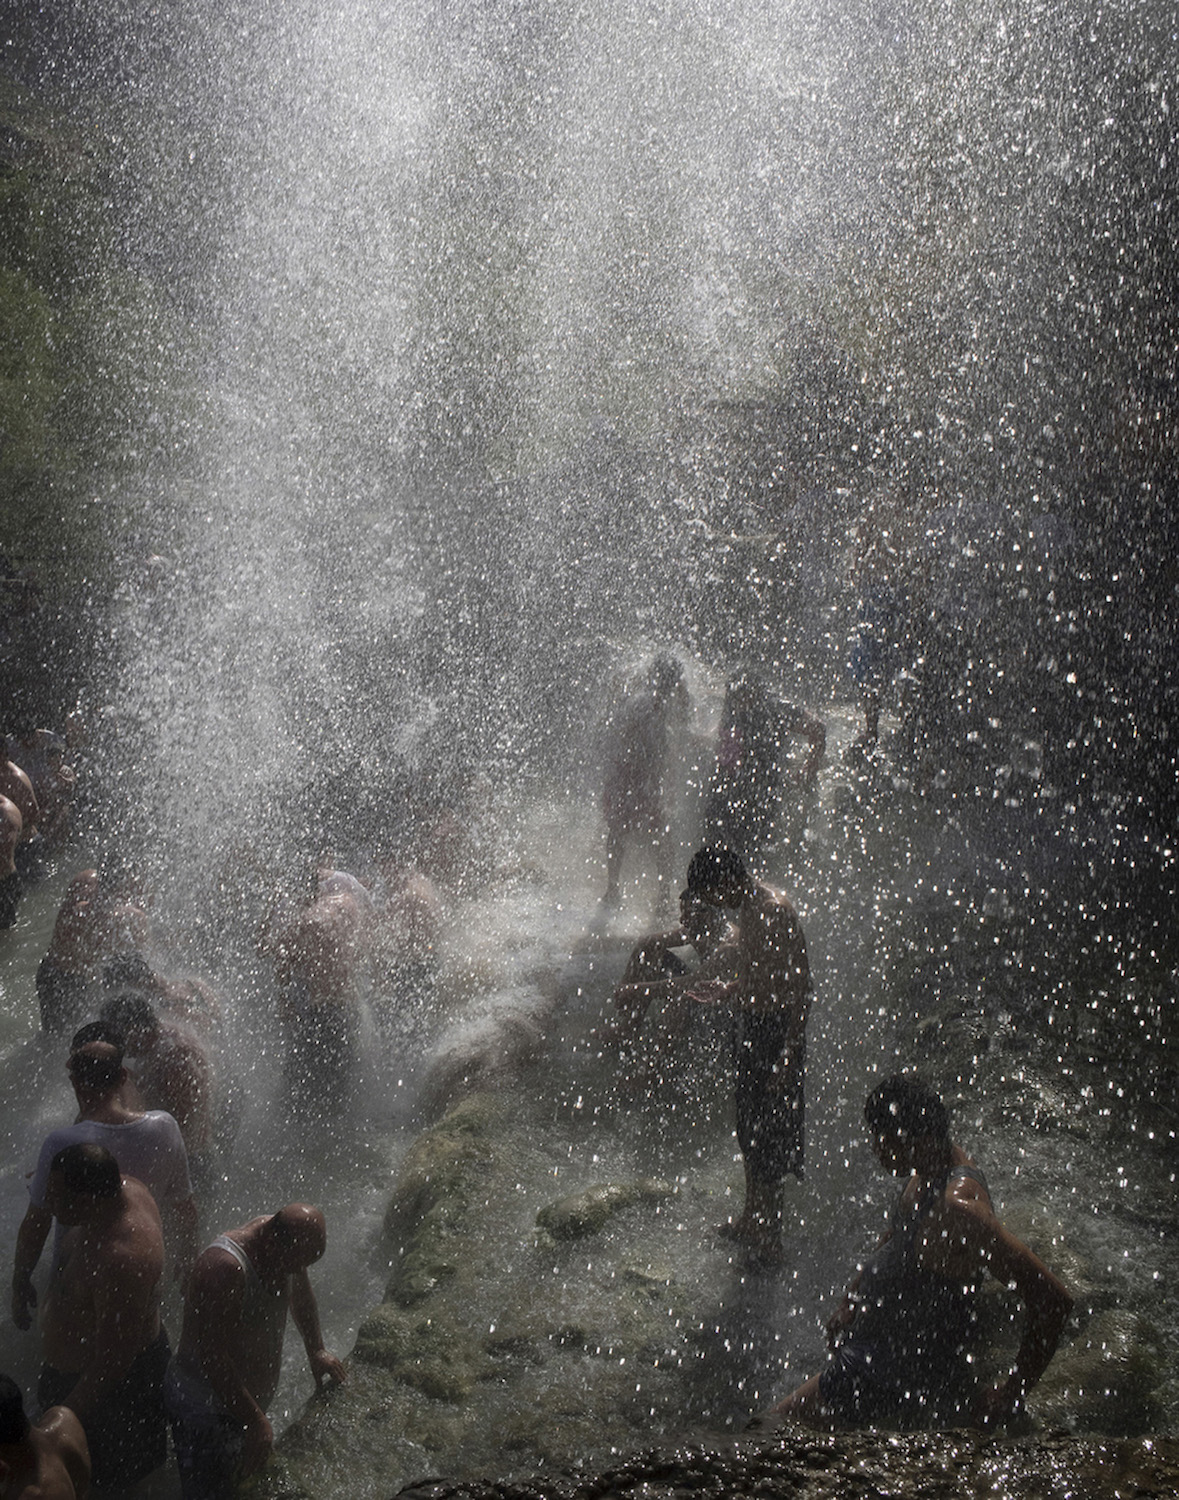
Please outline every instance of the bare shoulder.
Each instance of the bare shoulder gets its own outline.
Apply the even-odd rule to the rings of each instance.
[[[84,1431],[79,1419],[69,1407],[55,1406],[48,1409],[35,1428],[47,1441],[58,1455],[68,1464],[70,1459],[81,1460],[89,1471],[89,1453]]]

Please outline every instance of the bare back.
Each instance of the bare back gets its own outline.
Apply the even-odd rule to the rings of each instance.
[[[164,1265],[164,1242],[159,1212],[149,1190],[135,1178],[123,1177],[119,1209],[99,1222],[76,1225],[68,1230],[62,1241],[61,1257],[50,1284],[42,1326],[45,1362],[62,1372],[81,1372],[93,1365],[116,1359],[127,1363],[151,1344],[160,1332],[160,1288]]]

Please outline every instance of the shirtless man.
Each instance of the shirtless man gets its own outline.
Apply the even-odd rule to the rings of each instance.
[[[19,1386],[8,1376],[0,1374],[0,1494],[7,1500],[84,1500],[89,1490],[90,1460],[84,1432],[75,1414],[65,1406],[52,1406],[36,1424],[29,1423]]]
[[[439,950],[443,917],[441,904],[435,884],[415,865],[389,861],[382,868],[387,893],[384,903],[378,907],[372,923],[372,949],[374,988],[374,1007],[381,1022],[395,1023],[400,1013],[409,1007],[421,1007],[434,993],[439,967]]]
[[[0,929],[6,929],[14,924],[24,887],[16,862],[17,848],[21,838],[23,822],[19,807],[6,796],[0,795]]]
[[[744,1160],[745,1198],[740,1218],[719,1227],[721,1235],[744,1244],[758,1263],[768,1266],[781,1262],[781,1179],[788,1173],[803,1176],[805,1036],[811,996],[810,972],[804,936],[792,905],[783,894],[752,878],[738,855],[723,846],[706,846],[693,856],[687,872],[687,892],[714,907],[736,911],[736,979],[698,982],[686,992],[695,1000],[729,1001],[734,1011],[734,1051],[737,1133]]]
[[[347,1375],[341,1361],[325,1350],[308,1268],[322,1257],[327,1243],[323,1213],[308,1204],[294,1203],[217,1237],[198,1259],[187,1292],[181,1337],[167,1378],[166,1395],[184,1500],[229,1500],[238,1481],[263,1465],[273,1444],[273,1430],[265,1413],[278,1383],[288,1309],[303,1341],[316,1386],[344,1383]]]
[[[176,1120],[185,1145],[191,1177],[198,1191],[208,1184],[212,1171],[213,1135],[213,1076],[208,1051],[190,1027],[162,1018],[144,994],[126,993],[104,1003],[100,1015],[122,1034],[126,1053],[135,1059],[134,1082],[143,1103],[148,1109],[165,1111]]]
[[[354,895],[342,890],[318,896],[318,872],[314,873],[309,904],[267,936],[266,947],[274,956],[279,993],[279,1014],[287,1036],[286,1080],[293,1102],[330,1109],[342,1101],[347,1091],[351,1071],[357,1015],[355,976],[360,957],[366,950],[369,915]]]
[[[103,960],[117,952],[141,948],[147,941],[147,914],[134,898],[134,874],[115,860],[80,873],[70,884],[57,916],[49,950],[38,968],[36,982],[43,1031],[59,1031],[77,1023],[87,1000],[88,987]]]
[[[31,722],[25,722],[4,740],[3,753],[27,774],[35,791],[40,809],[40,825],[43,836],[52,847],[60,847],[68,836],[70,821],[70,802],[74,793],[76,780],[74,770],[64,763],[66,744],[62,738],[49,730],[35,728]]]
[[[690,996],[704,979],[731,978],[735,962],[735,931],[724,915],[686,890],[679,895],[680,923],[668,931],[646,936],[633,948],[620,982],[613,994],[613,1004],[623,1014],[613,1034],[624,1041],[637,1035],[652,1000],[665,1002],[664,1021],[672,1031],[682,1030],[690,1012]],[[687,946],[694,948],[701,964],[691,971],[674,950]]]
[[[17,867],[23,877],[36,878],[40,872],[41,839],[39,832],[40,808],[31,780],[21,767],[0,753],[0,795],[14,803],[21,813],[22,831],[16,854]]]
[[[78,1143],[56,1153],[51,1165],[47,1200],[54,1216],[67,1227],[60,1262],[52,1280],[41,1325],[44,1361],[36,1393],[43,1408],[66,1404],[77,1416],[87,1436],[95,1486],[129,1488],[165,1461],[167,1449],[162,1387],[169,1352],[167,1336],[160,1322],[160,1289],[164,1263],[164,1243],[158,1210],[145,1185],[121,1173],[112,1153],[94,1143]]]
[[[31,1279],[50,1231],[54,1214],[49,1193],[53,1162],[62,1149],[80,1143],[98,1143],[113,1153],[122,1170],[147,1186],[160,1211],[168,1216],[172,1242],[174,1276],[182,1285],[194,1257],[197,1216],[183,1143],[174,1118],[160,1111],[144,1112],[128,1099],[128,1075],[123,1067],[121,1047],[108,1041],[85,1041],[71,1052],[68,1067],[79,1111],[76,1121],[51,1132],[43,1143],[29,1187],[30,1202],[18,1231],[14,1261],[12,1315],[18,1328],[29,1328],[37,1296]]]
[[[997,1220],[984,1178],[964,1151],[951,1141],[945,1107],[937,1094],[913,1075],[897,1075],[884,1081],[870,1094],[864,1111],[876,1156],[885,1170],[907,1179],[893,1212],[892,1223],[827,1326],[831,1363],[787,1397],[756,1425],[793,1421],[820,1428],[861,1425],[903,1426],[962,1425],[990,1426],[1010,1420],[1051,1361],[1072,1305],[1072,1297],[1056,1276]],[[979,1388],[975,1358],[978,1287],[988,1272],[1024,1300],[1026,1319],[1019,1350],[1009,1372],[993,1386]]]

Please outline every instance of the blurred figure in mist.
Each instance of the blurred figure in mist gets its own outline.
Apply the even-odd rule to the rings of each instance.
[[[16,862],[16,853],[21,837],[23,825],[20,809],[7,797],[0,794],[0,929],[6,929],[14,925],[24,886]]]
[[[321,870],[317,859],[306,868],[301,895],[296,891],[293,903],[267,923],[260,940],[261,951],[272,958],[278,990],[278,1011],[286,1042],[285,1082],[291,1103],[299,1109],[329,1113],[345,1101],[352,1086],[359,1012],[356,982],[362,960],[367,960],[372,916],[368,905],[349,889],[330,889],[321,895]]]
[[[16,719],[13,730],[4,740],[4,755],[25,772],[31,783],[40,809],[39,832],[50,850],[59,850],[68,839],[71,823],[71,805],[77,780],[73,769],[65,763],[66,743],[62,737],[46,729],[38,729],[27,715]]]
[[[905,615],[898,574],[901,561],[887,529],[864,532],[857,543],[854,566],[857,598],[857,619],[848,660],[848,670],[858,689],[865,720],[864,732],[849,748],[849,757],[872,755],[878,750],[881,701],[904,666],[902,645],[905,631]]]
[[[677,741],[686,729],[690,701],[680,664],[668,654],[656,657],[640,690],[627,698],[610,720],[605,761],[603,809],[607,832],[607,883],[602,902],[608,906],[618,906],[624,858],[629,846],[653,848],[661,891],[669,893],[676,851],[670,833],[676,791],[670,780],[676,761]]]
[[[56,918],[50,947],[36,974],[42,1031],[61,1031],[79,1023],[88,1004],[90,985],[103,961],[121,952],[141,950],[147,943],[148,923],[135,870],[119,858],[109,855],[96,867],[83,871],[71,881]]]
[[[784,807],[783,786],[795,793],[795,802],[814,786],[826,745],[826,731],[822,721],[801,708],[779,698],[754,676],[746,674],[732,682],[726,690],[716,745],[716,756],[705,812],[705,837],[708,842],[726,846],[750,863],[757,864],[773,836],[776,822]],[[797,740],[806,741],[808,751],[800,764],[782,764]]]
[[[433,881],[414,864],[389,861],[382,866],[386,899],[378,906],[372,928],[373,1010],[379,1025],[389,1031],[401,1014],[418,1011],[433,999],[439,970],[439,947],[443,916],[442,904]]]

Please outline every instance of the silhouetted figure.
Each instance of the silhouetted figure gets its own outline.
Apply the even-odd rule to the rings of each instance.
[[[781,809],[783,784],[789,784],[798,795],[813,786],[825,751],[826,731],[821,721],[804,710],[776,697],[761,683],[746,676],[727,687],[717,739],[716,757],[705,813],[705,831],[707,840],[730,847],[751,863],[755,864],[770,841]],[[782,764],[795,738],[805,740],[809,749],[801,766],[787,771]]]
[[[722,1235],[746,1246],[756,1263],[771,1267],[781,1260],[781,1183],[787,1174],[803,1176],[805,1042],[811,995],[810,971],[804,936],[794,908],[784,895],[752,877],[738,855],[726,848],[714,845],[697,851],[688,866],[687,892],[711,905],[736,912],[736,979],[707,980],[687,991],[692,998],[729,1002],[733,1011],[733,1045],[737,1134],[744,1161],[745,1199],[739,1218],[718,1228]]]
[[[263,1465],[273,1444],[273,1431],[266,1413],[278,1383],[288,1309],[301,1336],[317,1388],[326,1380],[338,1385],[347,1379],[342,1362],[324,1349],[316,1301],[307,1269],[322,1257],[326,1246],[326,1225],[320,1209],[294,1202],[277,1213],[260,1217],[218,1236],[198,1257],[187,1291],[181,1337],[167,1377],[167,1401],[184,1500],[230,1500],[239,1481]]]
[[[983,1175],[950,1137],[947,1114],[939,1095],[913,1075],[897,1075],[882,1082],[869,1096],[864,1113],[877,1159],[887,1171],[907,1178],[887,1230],[827,1326],[832,1361],[771,1411],[770,1422],[795,1421],[811,1426],[872,1425],[892,1426],[989,1425],[1009,1420],[1051,1361],[1073,1301],[1066,1288],[1030,1250],[1004,1228],[996,1216]],[[1027,1309],[1023,1336],[1010,1373],[992,1387],[979,1389],[976,1369],[978,1289],[988,1272],[1004,1285],[1015,1288]]]
[[[666,891],[672,876],[674,850],[670,838],[672,790],[668,782],[673,767],[676,735],[685,728],[690,701],[680,665],[670,656],[657,657],[642,688],[626,699],[611,721],[605,761],[603,811],[607,832],[607,886],[602,900],[609,905],[618,904],[624,859],[628,847],[644,843],[654,851],[659,880]]]

